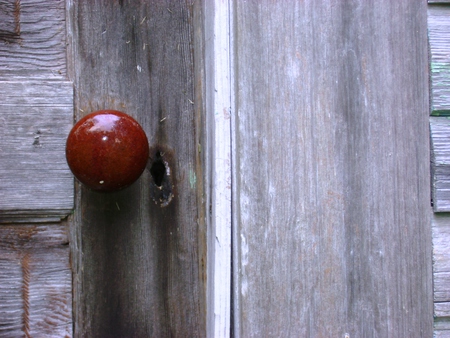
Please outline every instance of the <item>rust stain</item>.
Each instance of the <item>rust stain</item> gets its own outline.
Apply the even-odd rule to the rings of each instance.
[[[21,7],[20,0],[16,0],[15,2],[14,9],[14,16],[16,25],[15,29],[15,33],[18,35],[20,35],[20,13]]]

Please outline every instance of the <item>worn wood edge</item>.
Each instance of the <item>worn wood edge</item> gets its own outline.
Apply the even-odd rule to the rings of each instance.
[[[82,329],[83,314],[81,300],[82,285],[80,276],[82,264],[82,236],[80,227],[76,225],[81,223],[80,214],[75,212],[68,216],[69,232],[69,240],[72,274],[72,306],[73,326],[72,328],[74,337],[81,337]],[[74,40],[75,12],[74,0],[65,0],[66,30],[66,66],[68,79],[73,82],[74,94],[73,102],[74,118],[78,117],[79,107],[77,84],[75,81],[75,66],[76,62],[75,57],[78,47]],[[81,195],[80,192],[80,183],[76,181],[74,185],[74,211],[80,204]]]
[[[239,175],[238,170],[240,166],[239,161],[237,145],[238,134],[237,117],[238,105],[237,101],[238,93],[238,84],[236,79],[238,78],[237,47],[237,40],[235,39],[237,32],[237,14],[235,1],[229,1],[230,19],[230,59],[231,67],[230,80],[232,84],[231,93],[231,137],[232,169],[231,175],[232,179],[232,247],[232,276],[231,287],[232,297],[231,308],[232,316],[231,321],[232,325],[231,330],[231,336],[240,337],[241,327],[241,302],[240,294],[241,274],[240,264],[241,260],[240,251],[241,246],[238,225],[239,225],[240,203],[237,184]]]
[[[204,335],[206,335],[207,318],[208,318],[207,306],[208,260],[208,245],[209,221],[208,217],[209,204],[206,197],[209,187],[209,180],[206,174],[210,172],[206,169],[209,153],[201,148],[206,146],[206,141],[208,136],[206,127],[205,78],[205,46],[204,11],[205,7],[203,1],[195,1],[193,4],[193,18],[194,22],[193,27],[193,41],[194,91],[195,131],[195,139],[196,149],[195,153],[196,177],[196,195],[198,207],[198,216],[197,220],[198,228],[198,256],[199,280],[202,284],[201,289],[203,300],[200,305],[200,312],[203,317],[204,329]]]
[[[209,183],[210,189],[206,189],[208,194],[207,198],[211,207],[212,212],[209,216],[208,250],[207,315],[207,336],[214,337],[230,337],[231,313],[231,199],[231,98],[232,84],[231,80],[230,39],[231,34],[230,25],[231,15],[230,11],[231,1],[208,1],[204,0],[205,15],[205,72],[207,131],[207,170],[210,174]]]
[[[62,209],[60,210],[44,210],[40,211],[34,210],[15,210],[4,212],[0,210],[0,224],[15,223],[41,223],[58,222],[66,218],[69,214],[73,212],[73,209]]]

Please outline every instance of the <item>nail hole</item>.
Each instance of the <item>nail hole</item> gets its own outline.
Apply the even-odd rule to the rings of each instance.
[[[151,175],[156,186],[161,187],[163,181],[166,174],[166,168],[164,163],[161,157],[161,153],[157,151],[156,156],[156,158],[151,167],[150,170]]]

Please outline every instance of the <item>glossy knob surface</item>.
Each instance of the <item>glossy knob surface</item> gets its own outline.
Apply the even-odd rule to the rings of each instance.
[[[66,145],[66,157],[69,167],[78,180],[93,190],[108,192],[120,190],[135,182],[145,169],[149,154],[148,140],[144,131],[137,121],[125,113],[113,110],[102,110],[91,113],[77,122],[69,134]]]

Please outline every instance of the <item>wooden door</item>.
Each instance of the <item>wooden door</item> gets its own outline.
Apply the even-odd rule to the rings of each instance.
[[[157,188],[150,171],[146,170],[139,181],[123,191],[109,194],[98,194],[76,184],[76,206],[71,235],[74,255],[74,318],[76,335],[94,337],[135,337],[204,336],[206,328],[205,307],[206,290],[205,221],[206,204],[203,194],[203,168],[201,155],[202,117],[201,91],[195,89],[202,85],[196,63],[200,52],[194,47],[199,33],[194,24],[199,20],[196,5],[190,2],[136,1],[69,1],[69,38],[71,42],[71,70],[75,91],[75,114],[78,118],[92,111],[105,108],[123,111],[134,117],[145,129],[150,145],[149,170],[159,154],[170,172],[174,197],[166,206],[155,193]]]

